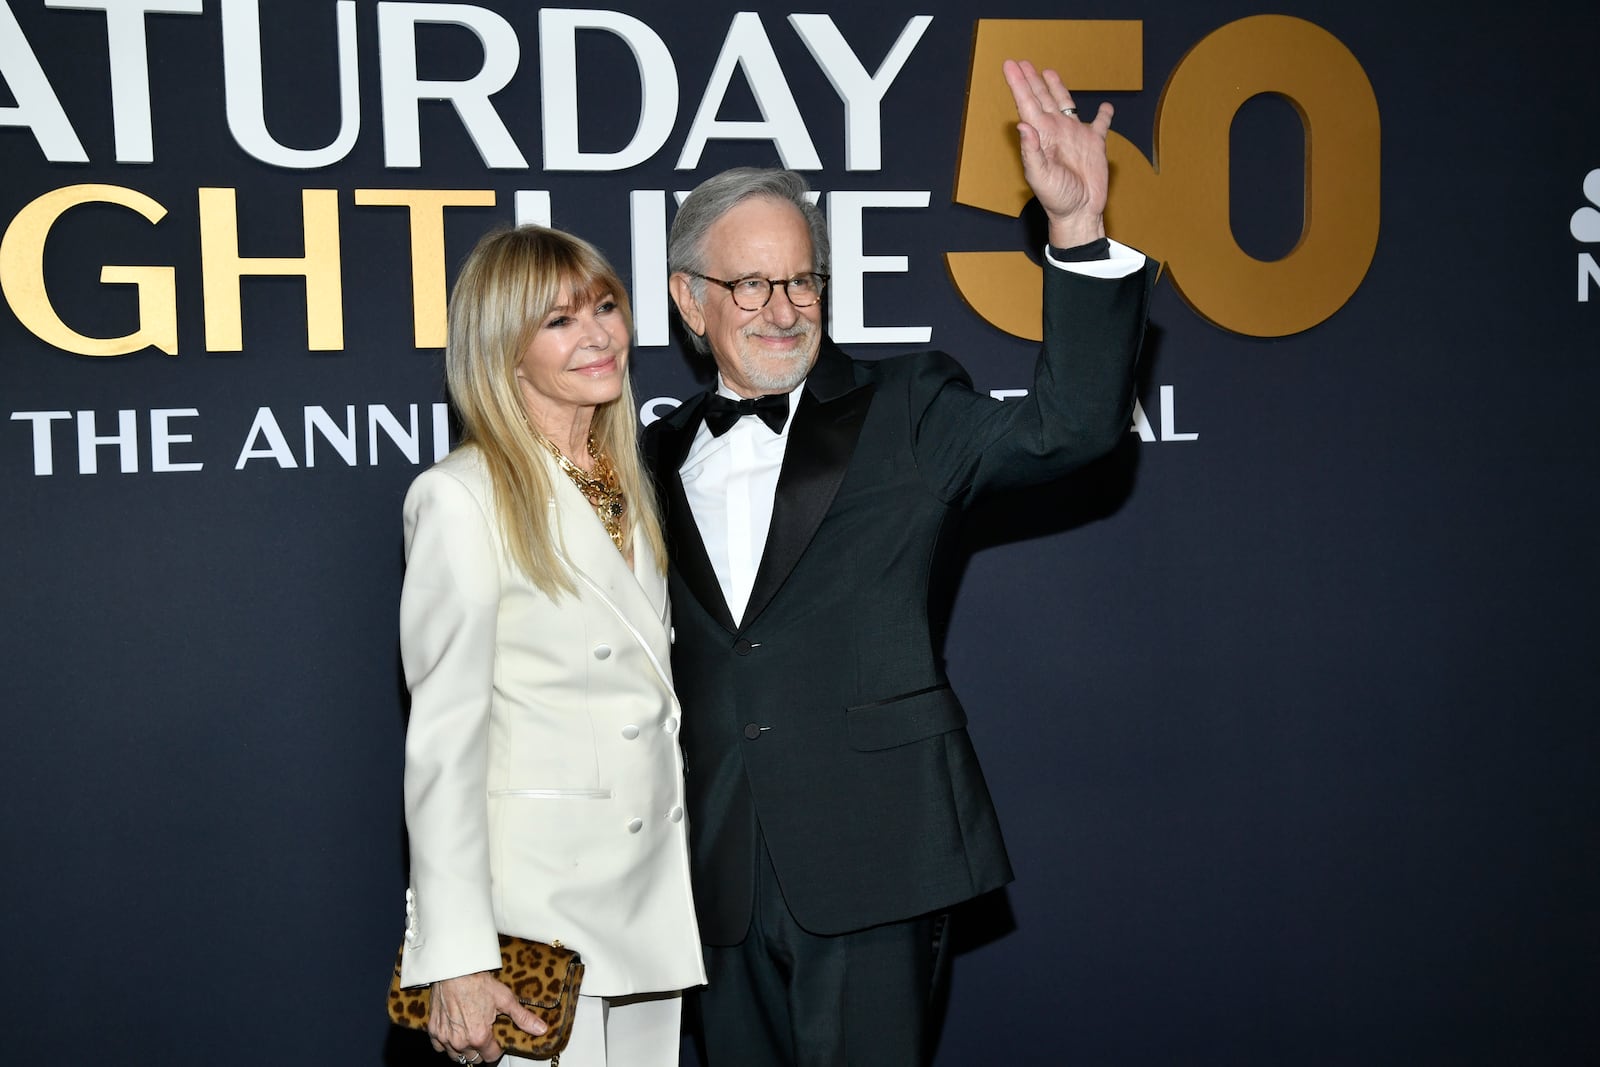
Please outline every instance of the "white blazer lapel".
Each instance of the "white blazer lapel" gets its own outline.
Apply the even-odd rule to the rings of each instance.
[[[630,570],[628,562],[608,537],[588,501],[551,460],[553,492],[549,504],[552,526],[559,532],[557,550],[583,592],[594,595],[618,616],[649,656],[663,685],[671,693],[670,654],[665,576],[659,574],[647,550],[636,535],[633,543],[635,566]]]

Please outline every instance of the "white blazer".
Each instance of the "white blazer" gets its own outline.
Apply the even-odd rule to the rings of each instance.
[[[586,965],[583,993],[610,996],[681,989],[706,982],[690,889],[679,707],[671,686],[669,609],[664,576],[636,537],[633,572],[605,533],[590,505],[550,460],[550,516],[577,595],[550,599],[516,569],[498,532],[488,474],[476,450],[465,446],[416,478],[404,502],[406,565],[400,612],[401,654],[412,703],[406,742],[405,798],[411,869],[402,983],[414,985],[499,967],[498,932],[561,943],[580,952]]]

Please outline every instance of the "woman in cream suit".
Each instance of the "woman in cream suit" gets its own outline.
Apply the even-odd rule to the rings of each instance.
[[[451,297],[446,365],[450,396],[464,427],[461,446],[413,482],[403,508],[407,566],[401,602],[401,651],[412,702],[406,746],[405,795],[411,866],[402,984],[433,984],[429,1031],[435,1047],[463,1064],[494,1060],[501,1053],[488,1028],[497,1012],[536,1034],[545,1027],[490,973],[499,966],[498,932],[563,944],[580,952],[587,968],[564,1067],[676,1065],[681,989],[705,982],[690,891],[678,705],[671,687],[665,553],[660,528],[637,454],[634,406],[628,376],[630,320],[625,290],[614,271],[591,245],[555,230],[526,227],[488,235],[468,258]]]

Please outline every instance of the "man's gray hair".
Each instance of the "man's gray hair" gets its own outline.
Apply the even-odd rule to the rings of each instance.
[[[804,177],[792,170],[743,167],[727,170],[708,179],[695,188],[679,209],[670,230],[667,252],[668,273],[688,272],[691,291],[697,301],[705,300],[706,282],[692,275],[707,273],[705,243],[709,231],[726,213],[748,199],[765,199],[792,204],[800,213],[810,233],[814,270],[823,273],[829,272],[830,248],[826,220],[821,211],[807,197],[809,187]],[[710,351],[705,337],[686,329],[695,348],[703,355]]]

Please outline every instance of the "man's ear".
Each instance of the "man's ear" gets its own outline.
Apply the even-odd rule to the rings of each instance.
[[[697,336],[703,336],[705,332],[705,320],[699,303],[694,297],[689,277],[681,271],[670,275],[669,286],[671,295],[688,329]]]

